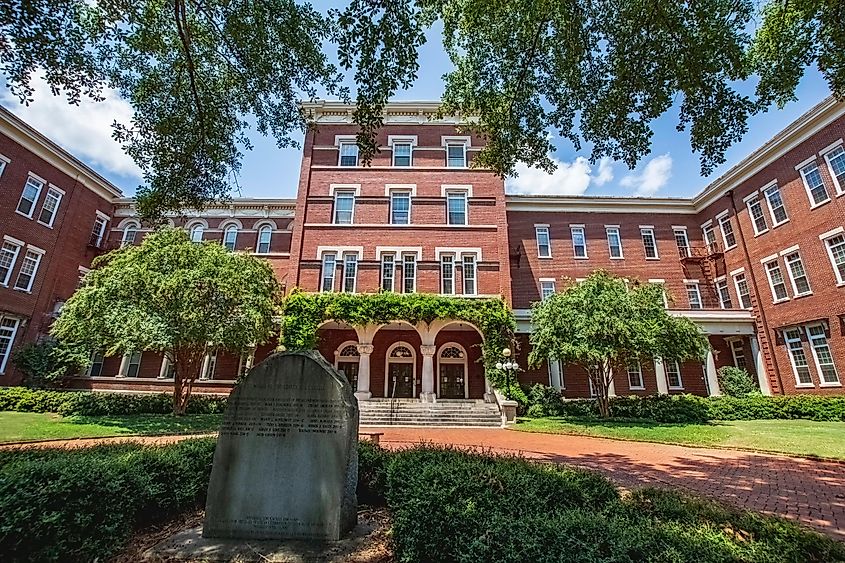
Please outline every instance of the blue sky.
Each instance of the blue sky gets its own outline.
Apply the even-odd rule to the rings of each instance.
[[[782,110],[773,109],[750,119],[749,130],[742,141],[727,150],[727,162],[706,178],[700,175],[698,156],[691,151],[688,133],[676,131],[677,109],[673,109],[654,123],[652,152],[632,172],[622,163],[605,161],[591,165],[587,162],[590,146],[576,152],[569,142],[557,137],[553,138],[559,169],[552,175],[520,166],[519,176],[505,181],[510,193],[545,193],[601,195],[692,196],[803,113],[829,95],[829,88],[817,70],[811,68],[800,83],[797,94],[799,100],[789,104]],[[23,107],[4,87],[0,92],[0,103],[60,144],[121,188],[126,195],[133,195],[140,181],[139,171],[111,138],[111,124],[114,120],[129,122],[132,110],[113,92],[106,92],[106,102],[84,102],[79,106],[69,106],[62,97],[53,97],[43,81],[36,81],[35,103]],[[264,138],[256,133],[251,136],[254,149],[245,153],[238,180],[240,195],[251,197],[294,197],[298,181],[301,153],[300,149],[278,149],[273,138]],[[421,49],[419,77],[411,88],[398,94],[396,100],[422,100],[437,99],[442,91],[442,74],[452,66],[440,44],[439,29],[435,28],[429,34],[429,41]],[[326,9],[328,2],[315,2],[317,9]],[[750,84],[744,87],[749,91],[754,87]]]

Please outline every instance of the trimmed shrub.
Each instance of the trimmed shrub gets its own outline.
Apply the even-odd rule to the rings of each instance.
[[[726,396],[735,397],[744,397],[751,394],[759,394],[760,392],[756,383],[752,377],[746,370],[732,366],[724,366],[718,370],[717,374],[720,391]]]
[[[713,420],[793,419],[806,419],[818,421],[845,421],[845,397],[829,397],[806,395],[776,396],[750,395],[745,397],[713,397],[708,399],[709,417]]]

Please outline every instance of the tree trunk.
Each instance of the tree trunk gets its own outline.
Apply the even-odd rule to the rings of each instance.
[[[609,389],[611,381],[612,381],[609,366],[603,362],[600,362],[597,366],[597,379],[599,380],[599,384],[597,387],[597,400],[600,416],[605,419],[610,418],[609,395]]]
[[[173,412],[173,416],[182,416],[186,413],[192,390],[193,384],[197,377],[202,364],[202,359],[204,355],[204,349],[200,350],[187,350],[173,351],[172,356],[174,359],[174,379]]]

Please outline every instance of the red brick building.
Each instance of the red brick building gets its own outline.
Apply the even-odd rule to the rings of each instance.
[[[689,393],[718,395],[717,368],[737,364],[756,376],[764,393],[841,393],[841,370],[845,368],[845,228],[845,105],[829,99],[816,106],[693,198],[636,198],[505,195],[503,179],[470,165],[484,141],[458,132],[457,121],[435,118],[435,103],[396,103],[388,105],[375,159],[366,167],[358,157],[350,106],[326,101],[302,106],[313,122],[305,138],[297,199],[239,199],[186,217],[170,217],[173,225],[186,228],[196,240],[215,240],[234,249],[246,249],[269,259],[287,290],[370,292],[380,290],[435,293],[473,299],[502,295],[513,308],[518,321],[517,361],[526,367],[531,303],[601,267],[627,278],[664,285],[670,314],[688,316],[708,334],[712,350],[704,361],[678,365],[656,359],[615,376],[615,394]],[[383,326],[349,326],[329,321],[320,328],[320,351],[351,378],[360,398],[482,399],[491,397],[479,356],[480,331],[467,323],[446,321],[416,327],[400,321]],[[167,360],[147,351],[118,358],[95,358],[90,370],[74,384],[84,388],[152,390],[170,388]],[[39,327],[14,334],[15,346],[45,331],[53,304],[66,298],[76,281],[57,279],[90,263],[91,250],[82,239],[54,276],[65,291],[45,296],[42,286],[33,286],[30,309],[12,307],[22,299],[12,288],[0,288],[0,311],[17,319],[39,318]],[[35,237],[36,222],[14,211],[29,173],[38,173],[7,133],[0,150],[10,163],[0,180],[15,226],[6,229],[5,214],[0,233],[49,252],[49,243]],[[226,391],[238,373],[273,349],[269,345],[237,355],[209,352],[199,390]],[[123,199],[116,193],[103,200],[110,245],[139,240],[144,232],[134,215],[131,199]],[[554,385],[567,397],[586,397],[591,392],[587,376],[570,366],[552,365],[520,373],[521,381]],[[79,213],[94,214],[97,199],[80,193]],[[15,384],[14,373],[3,383]]]

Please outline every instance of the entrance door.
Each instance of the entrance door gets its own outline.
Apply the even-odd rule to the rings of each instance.
[[[344,373],[354,392],[358,390],[358,382],[359,362],[348,362],[340,361],[338,364],[338,370]]]
[[[392,398],[412,398],[414,389],[413,374],[413,364],[409,363],[390,363],[388,377],[388,396]]]
[[[464,364],[459,364],[441,363],[440,367],[439,396],[445,399],[461,399],[465,398],[465,381]]]

